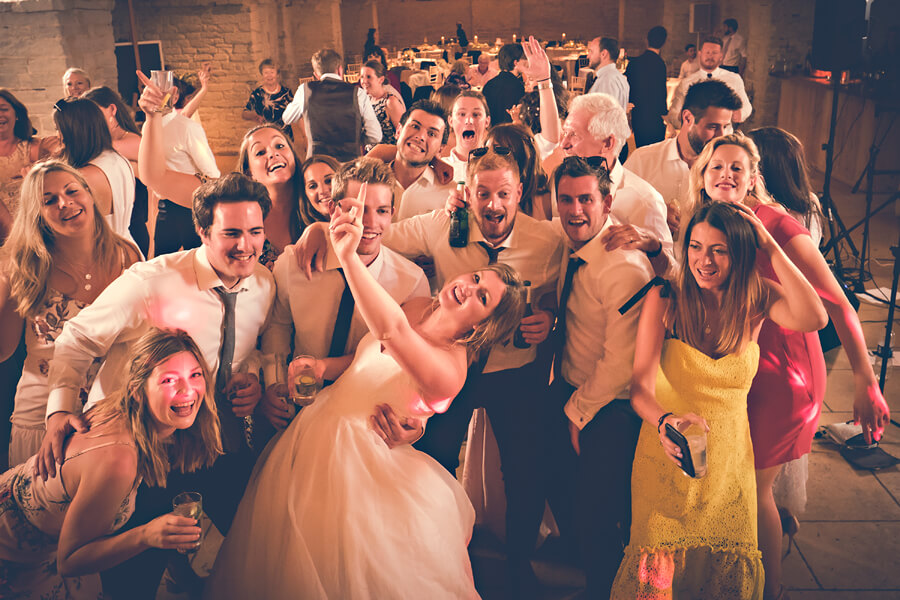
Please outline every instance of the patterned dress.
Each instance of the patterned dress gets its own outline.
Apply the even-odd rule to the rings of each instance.
[[[293,135],[290,127],[286,127],[282,119],[283,112],[293,99],[293,94],[289,88],[282,86],[275,94],[270,94],[261,86],[252,91],[244,110],[253,111],[262,117],[268,122],[276,124],[281,127],[289,138],[293,140]]]
[[[741,352],[714,359],[677,339],[667,339],[663,345],[656,385],[656,398],[663,410],[677,414],[692,412],[703,416],[710,428],[707,438],[707,474],[701,479],[688,478],[666,455],[659,440],[655,424],[643,423],[634,459],[632,479],[632,523],[630,541],[613,585],[612,598],[618,600],[706,599],[761,600],[764,576],[757,539],[757,510],[753,451],[746,412],[747,394],[759,363],[759,346],[752,342]]]
[[[0,477],[0,598],[22,600],[82,600],[102,598],[99,574],[63,578],[57,573],[56,554],[59,535],[67,511],[72,499],[67,490],[61,470],[58,476],[45,481],[32,475],[36,456],[26,462],[9,470]],[[133,512],[138,480],[123,500],[108,533],[112,534],[124,525]],[[105,442],[66,457],[66,462],[95,449],[117,444],[126,445],[122,442]]]
[[[387,112],[387,106],[388,102],[391,97],[391,93],[386,93],[379,99],[375,99],[370,94],[369,98],[382,129],[382,138],[381,143],[386,144],[395,144],[397,139],[396,136],[396,129]]]
[[[0,200],[6,207],[14,218],[18,209],[20,188],[23,181],[22,170],[31,164],[30,155],[30,141],[21,141],[10,156],[0,156]]]

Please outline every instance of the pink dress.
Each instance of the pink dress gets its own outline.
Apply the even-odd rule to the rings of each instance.
[[[809,453],[823,402],[827,375],[821,346],[817,332],[804,333],[787,330],[766,319],[761,329],[758,342],[760,349],[759,368],[748,395],[748,413],[755,458],[755,468],[759,470],[783,464]],[[792,217],[769,206],[761,205],[753,210],[779,245],[783,247],[797,235],[809,235],[808,231]],[[763,253],[758,253],[756,263],[761,276],[777,282],[777,278],[769,260]]]

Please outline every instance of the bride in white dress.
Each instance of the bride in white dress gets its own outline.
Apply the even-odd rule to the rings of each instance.
[[[321,392],[314,404],[304,409],[261,458],[206,586],[205,597],[211,599],[412,599],[477,598],[467,551],[474,520],[474,510],[459,483],[433,459],[407,445],[390,449],[368,424],[377,404],[386,404],[400,417],[424,420],[433,413],[445,411],[465,381],[467,366],[476,351],[511,336],[523,312],[522,287],[515,273],[504,265],[496,265],[449,280],[435,300],[414,301],[400,308],[367,271],[355,251],[362,232],[361,218],[365,184],[357,200],[343,200],[331,225],[332,242],[357,305],[371,332],[359,344],[353,363],[335,383]]]

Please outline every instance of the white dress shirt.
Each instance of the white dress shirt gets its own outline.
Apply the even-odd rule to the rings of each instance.
[[[198,172],[212,178],[220,178],[220,173],[203,127],[198,123],[175,111],[163,116],[162,122],[164,147],[166,156],[166,167],[171,170],[192,175]]]
[[[674,92],[669,112],[666,119],[675,129],[681,129],[681,115],[686,93],[690,86],[705,79],[715,79],[721,81],[730,87],[743,103],[740,110],[742,122],[747,120],[751,115],[752,107],[745,91],[744,82],[739,74],[718,67],[710,72],[701,69],[682,80]]]
[[[677,138],[669,138],[659,142],[641,147],[630,153],[626,162],[624,168],[642,178],[659,192],[667,204],[677,204],[682,210],[689,197],[689,181],[690,169],[688,165],[679,155],[677,144]]]
[[[358,107],[361,115],[364,133],[364,139],[361,140],[363,144],[378,144],[382,138],[382,129],[366,91],[359,86],[356,91]],[[303,83],[298,88],[291,103],[284,110],[282,119],[286,126],[293,124],[305,115],[307,107],[306,103],[310,93],[307,84]],[[333,73],[325,73],[320,79],[331,79],[343,81],[341,77]]]
[[[673,240],[667,224],[667,210],[663,196],[644,180],[624,167],[617,159],[615,165],[610,173],[612,184],[611,191],[613,198],[611,214],[617,222],[629,224],[642,228],[656,237],[662,243],[662,251],[668,254],[670,258],[674,257]]]
[[[262,351],[267,356],[290,354],[290,342],[293,334],[295,357],[304,354],[322,358],[328,356],[336,322],[341,298],[346,285],[342,276],[338,271],[339,263],[333,262],[326,271],[313,273],[312,279],[307,279],[296,263],[293,246],[288,246],[275,263],[273,270],[277,291],[272,316],[262,336]],[[370,273],[399,305],[415,297],[431,297],[427,279],[421,268],[386,247],[382,247],[377,257],[367,268]],[[353,353],[368,328],[359,311],[355,308],[344,354]],[[267,385],[278,380],[271,361],[266,361],[265,374]]]
[[[152,327],[186,330],[198,345],[213,377],[217,371],[223,332],[224,304],[214,288],[224,285],[207,259],[205,245],[195,249],[164,255],[146,262],[135,263],[107,287],[93,303],[68,322],[56,342],[49,372],[48,416],[57,411],[80,413],[79,389],[94,358],[106,357],[89,393],[88,406],[116,391],[123,383],[133,343]],[[257,263],[252,274],[240,282],[236,301],[234,371],[252,369],[251,360],[258,361],[256,350],[257,339],[269,314],[275,295],[275,280],[265,267]]]
[[[424,170],[417,180],[405,189],[399,183],[395,181],[394,194],[395,211],[394,216],[394,222],[418,215],[425,214],[437,209],[441,209],[445,206],[449,193],[454,187],[455,183],[442,184],[438,182],[433,168],[429,164]]]
[[[595,73],[596,78],[589,91],[591,93],[605,93],[610,95],[618,101],[623,109],[627,109],[630,87],[627,79],[616,67],[615,63],[611,63],[597,69]]]
[[[738,33],[734,33],[730,35],[723,36],[723,55],[722,64],[725,65],[735,67],[739,66],[740,59],[747,57],[745,42],[743,37]]]
[[[408,258],[423,255],[433,257],[436,273],[436,283],[439,288],[456,276],[480,269],[488,264],[488,254],[478,242],[485,239],[470,213],[469,224],[469,242],[465,248],[454,248],[449,245],[449,215],[442,209],[413,217],[393,224],[384,235],[383,243]],[[561,226],[548,221],[538,221],[522,213],[518,213],[510,235],[502,242],[498,261],[514,268],[522,279],[531,281],[534,301],[538,300],[546,293],[553,293],[556,288],[563,245]],[[489,373],[523,366],[536,360],[536,351],[534,345],[526,349],[520,349],[511,344],[497,344],[492,349],[484,372]]]
[[[679,73],[678,78],[683,79],[689,76],[694,73],[700,69],[699,59],[695,58],[694,60],[687,59],[682,62]]]
[[[570,421],[580,429],[587,425],[597,412],[611,401],[618,398],[628,398],[633,366],[638,323],[641,311],[642,300],[621,316],[617,310],[654,276],[653,269],[645,254],[636,250],[619,249],[609,252],[600,241],[601,236],[615,219],[608,219],[601,231],[580,249],[571,254],[586,261],[575,274],[566,307],[566,336],[561,367],[561,374],[567,382],[577,388],[567,402],[564,410]],[[559,275],[562,282],[568,259],[566,255]]]

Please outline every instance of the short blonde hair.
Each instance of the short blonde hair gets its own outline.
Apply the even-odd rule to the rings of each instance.
[[[80,68],[75,67],[71,67],[67,69],[62,77],[62,82],[65,90],[66,83],[66,79],[71,75],[79,75],[83,77],[87,82],[87,87],[90,88],[91,86],[91,81],[90,77],[87,72]]]

